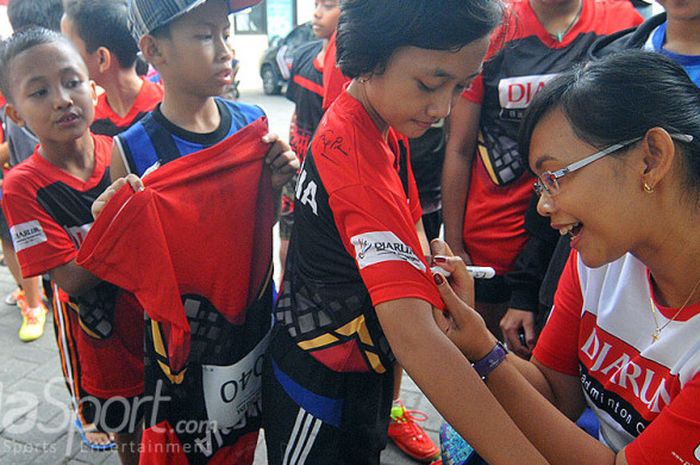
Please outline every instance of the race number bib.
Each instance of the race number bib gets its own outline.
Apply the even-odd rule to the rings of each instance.
[[[247,417],[259,415],[264,355],[267,349],[272,332],[268,333],[251,352],[233,365],[227,366],[202,365],[202,379],[203,391],[208,419],[219,428],[232,429],[243,428],[247,423]]]

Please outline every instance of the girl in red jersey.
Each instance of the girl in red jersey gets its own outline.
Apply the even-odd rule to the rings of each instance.
[[[571,238],[572,253],[561,278],[550,317],[529,363],[514,356],[492,358],[497,339],[487,331],[482,319],[454,295],[446,284],[439,286],[451,316],[439,319],[439,324],[470,361],[492,360],[487,386],[518,425],[553,465],[653,465],[700,464],[700,257],[700,238],[697,232],[700,212],[700,93],[679,65],[657,53],[629,50],[592,63],[552,82],[534,99],[524,120],[520,146],[536,179],[539,214],[548,217],[553,229]],[[599,443],[572,423],[588,404],[601,424]]]
[[[421,209],[408,158],[406,137],[419,137],[437,120],[448,115],[453,100],[478,73],[488,44],[488,35],[501,18],[498,4],[489,0],[445,0],[437,3],[433,0],[350,0],[342,2],[337,39],[338,64],[353,81],[324,114],[303,164],[296,189],[295,220],[281,293],[276,310],[276,324],[263,377],[263,416],[269,463],[378,464],[380,451],[385,447],[393,390],[393,365],[397,359],[440,411],[456,424],[457,430],[471,438],[491,464],[547,463],[522,436],[449,340],[436,328],[431,311],[442,306],[421,242]],[[512,448],[490,447],[494,436],[508,436]],[[454,396],[456,386],[464,390],[463,395]]]

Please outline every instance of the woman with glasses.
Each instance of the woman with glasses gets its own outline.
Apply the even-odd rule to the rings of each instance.
[[[470,264],[494,267],[497,276],[489,280],[478,280],[476,284],[476,307],[492,331],[499,331],[500,324],[509,347],[522,356],[527,357],[536,340],[535,321],[540,270],[534,269],[528,256],[523,257],[528,266],[519,266],[526,245],[538,251],[547,244],[527,244],[532,231],[525,229],[524,220],[532,196],[530,176],[526,172],[526,164],[517,147],[518,128],[523,115],[533,96],[557,74],[564,72],[585,59],[586,51],[598,37],[641,24],[642,19],[629,2],[588,0],[507,0],[508,13],[502,27],[495,33],[481,74],[455,104],[449,123],[442,182],[445,239],[454,252]],[[547,263],[540,266],[543,275]],[[519,332],[525,337],[521,344]]]
[[[531,171],[536,175],[535,189],[539,196],[538,210],[561,235],[570,235],[572,252],[557,289],[553,310],[529,362],[505,353],[479,316],[458,298],[444,281],[438,286],[450,312],[437,323],[477,367],[486,366],[485,383],[521,429],[552,464],[619,465],[657,465],[700,464],[700,196],[700,93],[680,66],[660,54],[630,50],[624,54],[616,54],[556,79],[534,99],[525,117],[520,142]],[[599,443],[572,423],[588,404],[601,422]],[[459,288],[463,265],[454,259],[453,282]]]

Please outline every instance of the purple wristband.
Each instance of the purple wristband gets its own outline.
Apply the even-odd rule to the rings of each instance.
[[[494,347],[486,356],[472,364],[473,367],[482,380],[486,381],[488,375],[504,361],[507,355],[507,350],[503,344],[498,340]]]

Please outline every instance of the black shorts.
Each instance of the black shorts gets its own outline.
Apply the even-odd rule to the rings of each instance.
[[[80,412],[85,424],[94,424],[97,430],[106,433],[134,433],[142,428],[142,422],[146,408],[146,399],[140,396],[132,397],[125,397],[117,396],[105,399],[87,395],[80,398]]]
[[[304,457],[307,464],[364,465],[379,465],[380,452],[385,448],[387,441],[387,431],[393,395],[393,374],[392,369],[381,375],[374,373],[341,373],[330,370],[296,345],[284,329],[277,329],[271,342],[263,376],[263,425],[267,444],[268,464],[279,465],[295,458]]]

